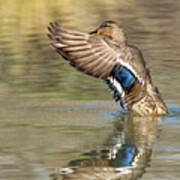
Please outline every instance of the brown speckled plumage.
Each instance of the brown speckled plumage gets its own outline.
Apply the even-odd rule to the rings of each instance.
[[[96,78],[103,79],[109,87],[116,101],[120,101],[122,107],[126,106],[131,111],[143,116],[148,115],[167,114],[168,110],[161,97],[157,89],[153,84],[150,75],[149,70],[147,67],[142,54],[139,49],[134,46],[128,44],[126,36],[122,28],[114,22],[110,21],[106,21],[94,31],[88,34],[74,31],[66,29],[56,23],[50,23],[49,32],[49,37],[52,41],[52,45],[61,56],[69,62],[69,64],[76,68],[76,69]],[[125,82],[120,83],[121,79]],[[120,76],[119,74],[123,74]]]

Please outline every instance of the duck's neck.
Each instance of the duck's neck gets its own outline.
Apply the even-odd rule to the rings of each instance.
[[[125,49],[123,48],[127,48],[127,42],[125,41],[121,41],[107,37],[105,35],[104,39],[106,43],[107,42],[110,47],[114,48],[118,48],[119,49],[120,48]]]

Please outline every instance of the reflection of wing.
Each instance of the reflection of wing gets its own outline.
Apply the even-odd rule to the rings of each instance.
[[[68,167],[56,169],[56,172],[51,175],[52,180],[93,180],[101,180],[114,179],[127,180],[138,179],[145,173],[145,169],[149,166],[152,154],[152,145],[156,139],[158,135],[160,129],[159,124],[153,122],[160,122],[161,117],[152,117],[152,116],[144,118],[145,117],[129,116],[121,116],[117,118],[121,121],[115,122],[114,132],[113,136],[110,136],[106,142],[103,142],[102,149],[100,145],[97,149],[90,150],[86,150],[81,156],[81,158],[74,159],[68,163]]]
[[[111,165],[115,167],[129,167],[133,166],[134,157],[138,155],[137,154],[135,147],[128,143],[127,144],[123,144],[121,148],[119,149],[118,150],[116,156],[117,157],[111,160]]]
[[[55,23],[53,25],[51,22],[49,29],[50,33],[49,36],[52,40],[52,46],[56,48],[57,52],[63,57],[68,60],[71,65],[75,67],[79,70],[87,74],[97,78],[106,79],[110,74],[115,66],[117,62],[118,53],[105,42],[102,37],[97,37],[89,35],[89,34],[77,32],[65,29],[59,25]]]

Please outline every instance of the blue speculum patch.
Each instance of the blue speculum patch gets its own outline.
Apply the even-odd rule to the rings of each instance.
[[[111,161],[111,165],[115,166],[116,167],[128,167],[132,166],[133,161],[135,156],[136,156],[136,152],[135,149],[137,149],[130,144],[123,144],[121,148],[121,150],[120,148],[116,155],[116,158]]]
[[[116,69],[116,71],[115,75],[116,79],[120,82],[123,88],[123,89],[128,90],[132,87],[135,81],[134,77],[133,76],[129,70],[123,67]]]

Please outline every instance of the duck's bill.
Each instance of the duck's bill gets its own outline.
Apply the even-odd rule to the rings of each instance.
[[[95,30],[90,32],[89,34],[94,35],[96,35],[98,31],[97,29]]]
[[[90,35],[95,36],[100,36],[101,34],[101,29],[99,28],[89,33]]]

